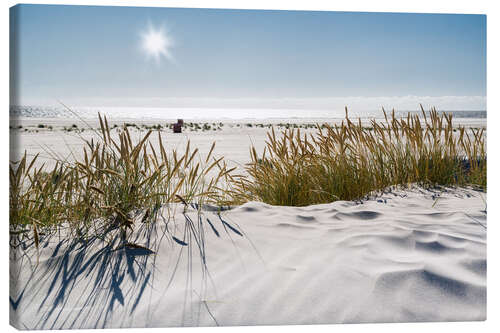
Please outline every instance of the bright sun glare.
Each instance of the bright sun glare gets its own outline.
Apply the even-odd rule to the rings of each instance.
[[[173,62],[173,59],[169,49],[172,47],[172,42],[166,31],[162,28],[156,28],[150,24],[148,31],[147,31],[141,35],[141,44],[143,49],[149,57],[154,58],[158,62],[164,57]]]

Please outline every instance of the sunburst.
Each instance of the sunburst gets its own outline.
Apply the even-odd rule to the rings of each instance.
[[[149,58],[156,59],[154,60],[158,63],[164,58],[168,60],[173,61],[173,57],[171,53],[171,49],[173,45],[172,39],[167,32],[164,27],[155,28],[152,24],[149,24],[148,30],[141,34],[141,46]]]

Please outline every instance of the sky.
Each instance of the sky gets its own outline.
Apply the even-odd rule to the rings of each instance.
[[[451,110],[486,110],[486,15],[286,11],[235,10],[41,5],[19,5],[11,8],[11,105],[51,105],[60,100],[70,105],[87,106],[300,108],[325,109],[350,104],[360,110],[387,107],[415,110],[420,102]]]

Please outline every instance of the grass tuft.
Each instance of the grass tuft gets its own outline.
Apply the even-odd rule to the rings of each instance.
[[[216,204],[226,204],[223,185],[232,169],[228,169],[222,158],[217,159],[212,156],[215,146],[214,142],[208,155],[202,157],[197,149],[191,150],[189,142],[185,151],[180,154],[176,151],[166,152],[160,132],[158,130],[159,149],[154,147],[148,140],[154,131],[150,130],[137,142],[133,142],[126,123],[119,135],[112,135],[107,119],[99,115],[100,129],[95,131],[100,140],[84,141],[82,158],[73,162],[57,161],[55,166],[48,170],[43,163],[40,167],[35,167],[38,155],[30,160],[26,152],[20,161],[10,163],[10,232],[18,238],[29,234],[24,230],[31,230],[37,246],[39,231],[43,229],[56,229],[64,225],[69,227],[73,236],[85,238],[91,236],[105,237],[108,231],[119,228],[124,243],[137,217],[142,214],[142,222],[146,223],[157,219],[160,209],[164,204],[178,202],[181,197],[184,204]],[[96,227],[99,221],[104,222],[106,228]]]
[[[394,112],[389,118],[384,109],[385,123],[379,123],[372,119],[370,127],[363,127],[360,119],[355,123],[349,119],[346,108],[346,119],[339,125],[317,125],[315,134],[302,134],[300,129],[286,127],[279,137],[273,129],[268,133],[265,149],[260,157],[253,146],[250,150],[251,162],[245,167],[249,177],[234,178],[232,194],[235,202],[257,200],[273,205],[302,206],[329,202],[337,200],[352,200],[359,199],[371,192],[383,189],[392,185],[403,185],[411,183],[418,183],[424,186],[446,185],[451,186],[472,184],[486,190],[486,155],[484,129],[472,129],[468,130],[463,127],[453,128],[451,113],[439,115],[435,109],[427,113],[422,109],[422,116],[409,114],[406,118],[396,119]]]

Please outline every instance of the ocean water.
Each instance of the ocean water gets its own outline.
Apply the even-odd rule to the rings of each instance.
[[[29,118],[79,118],[89,119],[96,118],[99,112],[109,118],[148,119],[166,120],[179,118],[188,119],[284,119],[309,119],[322,118],[333,119],[345,117],[345,110],[318,110],[296,109],[274,109],[230,108],[153,108],[131,107],[76,107],[69,110],[63,107],[31,106],[10,106],[10,116],[14,118],[24,117]],[[469,111],[465,110],[461,111],[454,110],[452,111],[439,111],[442,112],[452,113],[454,118],[486,118],[487,114],[486,111]],[[382,118],[383,114],[382,110],[374,110],[361,112],[349,111],[349,117],[354,118]],[[405,116],[410,112],[421,112],[416,110],[410,110],[406,111],[397,111],[395,116],[400,117]]]

